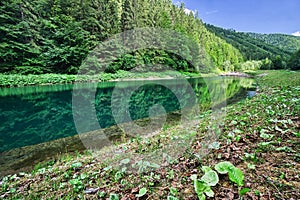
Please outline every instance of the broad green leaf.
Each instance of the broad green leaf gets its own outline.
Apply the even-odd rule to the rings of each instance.
[[[201,178],[201,180],[205,182],[208,186],[213,186],[217,185],[218,181],[219,183],[219,178],[217,173],[213,170],[209,170],[211,171],[207,171]]]
[[[197,194],[199,200],[206,200],[206,197],[203,192],[199,194]]]
[[[225,162],[221,162],[215,165],[215,168],[217,172],[221,174],[225,174],[228,173],[229,169],[234,167],[235,166],[231,163],[227,161],[223,161]]]
[[[229,179],[233,182],[237,184],[239,186],[243,186],[244,182],[243,184],[244,179],[244,175],[243,173],[239,168],[233,167],[234,168],[230,168],[229,172],[228,170]]]
[[[210,191],[211,193],[211,189],[210,186],[208,186],[205,182],[197,180],[195,180],[194,183],[194,188],[197,195],[199,199],[206,199],[205,194],[204,196],[204,192],[209,192],[211,195]]]
[[[147,192],[147,189],[146,188],[142,188],[139,190],[139,194],[136,195],[136,197],[140,197],[144,196]]]
[[[243,189],[239,191],[239,194],[242,196],[246,194],[248,192],[252,190],[248,188],[243,188]]]
[[[209,197],[214,197],[215,194],[211,188],[209,188],[206,192],[205,190],[205,194]]]

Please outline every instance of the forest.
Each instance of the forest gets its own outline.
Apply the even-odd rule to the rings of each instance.
[[[58,1],[48,0],[41,1],[39,0],[32,1],[6,0],[0,2],[0,8],[1,12],[0,19],[1,24],[0,31],[0,42],[1,46],[0,55],[0,72],[12,74],[40,74],[49,73],[76,74],[80,65],[87,55],[89,51],[96,47],[97,44],[115,34],[136,28],[151,27],[157,27],[174,30],[186,35],[196,42],[210,55],[205,58],[206,71],[210,71],[222,65],[227,60],[234,64],[236,64],[242,61],[241,53],[235,48],[207,30],[201,20],[191,13],[189,15],[185,13],[183,3],[180,7],[174,6],[170,0],[157,0],[151,1],[137,0],[133,1],[125,0],[99,0],[95,1],[87,0],[83,1],[75,0]],[[109,72],[114,72],[121,69],[126,70],[131,69],[134,64],[139,63],[145,64],[150,63],[168,64],[171,63],[173,68],[184,71],[195,71],[187,62],[167,52],[154,50],[145,50],[138,52],[133,52],[116,59],[113,69]]]
[[[214,26],[209,24],[205,24],[206,28],[217,36],[227,41],[227,42],[235,47],[242,53],[244,60],[261,60],[262,62],[261,69],[285,69],[289,68],[294,69],[299,69],[299,65],[296,60],[300,58],[296,56],[300,46],[300,38],[295,36],[290,35],[278,34],[264,34],[250,33],[236,32],[235,30],[229,29],[229,30]]]

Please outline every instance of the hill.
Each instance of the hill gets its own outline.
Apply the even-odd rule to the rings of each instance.
[[[296,48],[295,45],[293,47],[287,46],[284,48],[282,48],[284,42],[275,42],[275,38],[279,39],[276,34],[264,38],[269,38],[273,38],[273,42],[269,39],[269,42],[267,43],[257,35],[259,35],[240,32],[236,32],[235,30],[229,29],[225,29],[208,24],[204,24],[206,28],[217,36],[223,39],[230,44],[239,50],[243,56],[244,60],[263,60],[269,58],[272,62],[272,68],[278,69],[279,68],[286,68],[286,63],[290,58],[293,53],[291,51],[292,48]],[[285,37],[285,41],[293,42],[289,38],[295,39],[294,37]],[[254,35],[258,36],[255,39]],[[282,35],[279,37],[283,37]]]
[[[261,40],[268,44],[272,45],[289,52],[293,53],[300,49],[300,37],[295,36],[291,35],[281,34],[269,34],[251,33],[245,33],[248,35],[253,38]]]

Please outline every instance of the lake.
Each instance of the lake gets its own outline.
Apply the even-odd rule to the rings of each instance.
[[[14,88],[0,88],[0,154],[31,145],[35,145],[62,138],[65,138],[79,134],[113,126],[113,125],[150,117],[167,113],[178,112],[187,108],[191,108],[195,105],[199,105],[200,111],[208,110],[213,106],[231,104],[253,95],[254,90],[254,79],[244,78],[222,77],[214,77],[212,78],[193,78],[181,80],[177,79],[163,80],[126,81],[116,82],[88,83],[67,84],[63,85],[33,86]],[[95,119],[89,117],[92,112],[89,111],[91,104],[95,111]],[[212,94],[219,97],[212,100]]]

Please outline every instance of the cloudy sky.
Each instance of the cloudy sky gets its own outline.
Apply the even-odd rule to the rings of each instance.
[[[194,10],[198,10],[200,18],[206,23],[208,23],[225,28],[232,28],[238,31],[248,32],[269,33],[273,33],[298,34],[300,37],[300,0],[174,0],[173,3],[184,2],[187,9]]]

